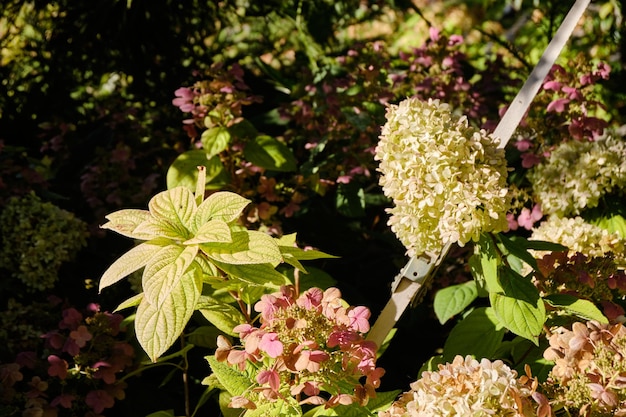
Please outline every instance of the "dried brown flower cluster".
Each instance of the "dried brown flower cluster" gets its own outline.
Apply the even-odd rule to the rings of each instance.
[[[555,361],[555,364],[544,387],[546,393],[555,411],[560,409],[567,411],[568,415],[603,417],[616,416],[626,416],[626,327],[621,324],[602,324],[596,321],[590,321],[586,323],[574,323],[571,330],[561,327],[557,328],[550,337],[550,347],[543,353],[546,359]]]

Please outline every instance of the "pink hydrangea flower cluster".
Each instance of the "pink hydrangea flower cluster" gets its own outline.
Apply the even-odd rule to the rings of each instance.
[[[0,365],[0,405],[22,408],[22,415],[26,417],[66,415],[96,417],[101,416],[105,409],[113,408],[116,400],[124,399],[126,384],[118,380],[119,373],[128,369],[133,363],[134,352],[132,346],[119,338],[122,315],[101,312],[98,305],[90,304],[83,313],[72,307],[64,309],[57,329],[50,331],[43,335],[44,345],[41,352],[27,351],[18,353],[15,362]]]
[[[260,328],[245,323],[234,328],[240,335],[242,346],[233,347],[223,337],[216,352],[217,360],[224,361],[249,375],[255,383],[244,395],[233,397],[230,407],[255,409],[261,403],[292,397],[300,404],[324,405],[329,408],[341,404],[366,404],[369,398],[375,397],[375,389],[379,387],[384,370],[376,365],[376,344],[364,339],[364,335],[369,329],[370,310],[363,306],[352,307],[347,305],[337,288],[322,289],[312,288],[297,296],[294,286],[283,286],[280,292],[264,295],[255,306],[255,310],[260,313]]]
[[[600,62],[595,65],[590,64],[584,56],[578,56],[568,62],[566,66],[554,65],[545,80],[535,100],[535,104],[528,114],[520,125],[522,134],[513,144],[520,153],[522,167],[528,169],[540,164],[544,159],[550,156],[552,146],[562,142],[564,138],[582,141],[594,141],[600,137],[608,125],[607,121],[599,117],[605,110],[600,98],[597,97],[595,87],[598,82],[609,79],[610,68],[606,63]]]
[[[175,92],[175,97],[171,103],[183,112],[191,114],[191,118],[183,121],[184,128],[190,138],[195,139],[199,137],[199,131],[215,126],[230,126],[242,120],[242,107],[260,101],[260,97],[248,94],[249,87],[245,83],[243,78],[244,74],[243,69],[236,64],[226,70],[221,63],[215,63],[207,74],[205,80],[196,82],[192,87],[180,87]]]
[[[613,322],[624,320],[624,309],[620,304],[626,295],[626,272],[620,268],[613,254],[609,253],[602,256],[587,256],[579,252],[571,254],[563,251],[549,253],[537,260],[540,274],[535,280],[535,284],[543,294],[557,294],[561,293],[574,295],[581,298],[590,300],[600,307],[607,318]]]

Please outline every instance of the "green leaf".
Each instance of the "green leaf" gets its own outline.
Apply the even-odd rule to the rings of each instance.
[[[489,292],[501,292],[502,290],[499,282],[498,273],[498,267],[500,263],[500,258],[490,234],[482,234],[479,240],[475,245],[475,253],[470,257],[469,262],[470,269],[473,276],[477,283],[477,288],[480,294],[481,290]]]
[[[217,361],[213,355],[205,357],[209,364],[213,373],[217,378],[220,384],[233,396],[241,395],[255,383],[244,375],[228,365],[224,363]]]
[[[200,252],[195,257],[194,261],[201,269],[203,273],[206,277],[220,277],[220,273],[216,266],[212,262],[208,260],[204,254]]]
[[[227,128],[223,127],[213,127],[204,131],[201,135],[201,140],[204,150],[208,153],[207,158],[210,158],[220,153],[228,148],[231,140],[231,136]]]
[[[135,307],[139,305],[144,296],[142,292],[131,297],[118,305],[118,307],[113,311],[116,312],[132,307]]]
[[[232,138],[233,137],[242,140],[248,140],[253,138],[257,136],[258,132],[255,126],[249,121],[243,118],[241,121],[228,127],[228,130]]]
[[[201,292],[202,284],[201,270],[193,266],[181,278],[176,286],[171,289],[160,306],[150,303],[147,297],[143,298],[137,309],[135,321],[135,333],[141,346],[153,362],[170,348],[183,331],[193,313]]]
[[[438,369],[438,365],[446,363],[443,357],[443,355],[435,355],[430,358],[425,362],[423,364],[420,368],[418,372],[418,379],[422,374],[423,372],[428,371],[430,372],[439,370]]]
[[[601,323],[607,324],[608,320],[602,312],[597,308],[595,304],[588,300],[580,299],[575,296],[567,294],[554,294],[544,297],[544,300],[551,306],[559,309],[570,315],[573,315],[588,320],[595,320]]]
[[[239,334],[233,331],[233,328],[240,324],[245,323],[246,319],[240,311],[231,305],[220,302],[214,298],[202,295],[196,307],[196,308],[206,319],[218,329],[227,334],[238,338]]]
[[[172,240],[187,239],[189,232],[184,226],[177,222],[172,222],[166,219],[151,217],[136,227],[135,232],[143,234],[151,239],[159,237],[167,238]]]
[[[481,307],[473,310],[465,318],[455,325],[445,342],[443,350],[443,357],[446,362],[452,361],[456,355],[472,355],[478,358],[491,357],[497,349],[502,341],[505,331],[492,308],[486,307]]]
[[[195,197],[192,191],[185,187],[177,187],[172,189],[161,192],[156,195],[149,201],[148,206],[150,213],[155,217],[165,219],[175,224],[181,225],[183,228],[189,229],[197,207],[195,201]]]
[[[277,243],[279,246],[294,247],[296,246],[297,242],[297,233],[293,232],[295,233],[285,234],[278,238],[276,238]]]
[[[232,242],[231,230],[227,223],[222,220],[216,219],[212,219],[203,224],[197,231],[194,237],[184,242],[185,245],[214,242],[218,242],[227,243]]]
[[[260,404],[256,409],[247,410],[244,415],[246,417],[265,417],[270,416],[293,417],[302,417],[302,411],[296,400],[292,397],[288,396],[273,402]]]
[[[544,359],[543,355],[545,351],[549,346],[549,341],[545,338],[541,338],[539,346],[535,345],[530,341],[524,338],[516,337],[511,341],[512,345],[510,352],[510,356],[514,364],[518,364],[514,368],[520,376],[525,374],[525,365],[530,365],[532,376],[538,378],[541,383],[546,380],[550,371],[554,367],[554,362]]]
[[[275,286],[266,284],[262,286],[258,285],[246,285],[242,286],[240,290],[240,294],[241,300],[245,303],[249,305],[253,305],[265,294],[269,291],[273,290],[278,291],[280,288],[280,286]],[[286,281],[284,285],[288,285],[292,282]]]
[[[241,265],[246,264],[257,264],[270,263],[275,266],[282,261],[282,256],[278,247],[274,239],[270,236],[262,232],[246,230],[232,233],[233,243],[208,243],[199,245],[203,252],[211,259],[218,262],[224,263]]]
[[[336,196],[336,207],[339,213],[348,217],[361,217],[365,215],[365,194],[363,188],[353,183],[349,183],[347,184],[339,184]]]
[[[337,281],[332,276],[322,269],[311,267],[307,267],[308,274],[300,274],[299,279],[301,292],[314,287],[326,289],[337,285]],[[284,273],[292,283],[295,282],[294,272],[296,271],[292,268],[285,268]]]
[[[341,405],[331,408],[327,408],[323,405],[318,406],[311,409],[304,414],[303,417],[334,417],[338,416],[345,417],[358,417],[373,416],[377,413],[388,409],[402,391],[400,390],[394,390],[396,391],[378,392],[376,393],[376,397],[369,399],[365,408],[356,404],[349,405],[347,406]]]
[[[199,230],[204,224],[210,220],[220,220],[229,223],[239,219],[244,209],[251,201],[235,193],[223,191],[212,193],[198,208],[194,220],[194,230]]]
[[[375,398],[368,399],[367,408],[373,412],[378,412],[383,411],[388,409],[402,391],[400,390],[395,390],[393,391],[381,392],[377,392]]]
[[[324,252],[312,249],[310,250],[304,250],[300,248],[293,246],[279,246],[280,251],[284,254],[288,254],[294,258],[298,260],[312,260],[326,258],[338,258],[338,256],[331,255]]]
[[[537,288],[531,283],[529,279],[525,278],[508,268],[501,268],[501,284],[505,293],[490,293],[490,300],[496,314],[501,323],[512,332],[537,344],[546,319],[546,314],[544,302],[539,295]]]
[[[442,325],[455,315],[460,313],[472,303],[477,297],[477,290],[475,281],[469,281],[464,283],[441,289],[435,295],[433,307],[434,307],[434,312]]]
[[[117,282],[123,278],[145,266],[150,260],[150,259],[166,246],[171,244],[170,240],[159,238],[142,243],[127,252],[119,258],[105,271],[100,280],[99,291]]]
[[[237,409],[228,407],[233,396],[227,391],[221,388],[220,387],[220,392],[218,398],[218,402],[220,410],[220,417],[243,417],[243,413],[241,409]],[[214,374],[210,375],[214,377]]]
[[[246,160],[259,167],[273,171],[290,172],[297,170],[297,161],[290,149],[283,143],[272,137],[264,135],[259,135],[253,140],[248,142],[244,149],[244,156]]]
[[[289,284],[289,281],[286,276],[277,271],[272,264],[267,263],[261,264],[233,264],[216,261],[216,266],[221,269],[230,276],[238,278],[248,283],[256,284],[262,286],[267,286],[270,284],[277,286]]]
[[[347,106],[340,109],[342,113],[346,118],[349,124],[355,126],[359,130],[363,132],[371,128],[372,124],[372,118],[367,111],[355,111],[355,106]]]
[[[150,213],[146,210],[129,209],[119,210],[104,217],[109,221],[102,226],[100,228],[112,230],[124,236],[135,239],[148,240],[153,237],[145,234],[135,232],[136,227],[150,217]]]
[[[142,278],[142,285],[146,300],[155,307],[159,308],[165,301],[170,299],[170,292],[179,287],[179,283],[187,273],[191,266],[198,251],[198,246],[181,246],[172,244],[164,247],[156,254],[146,266]],[[191,268],[194,272],[197,267]]]
[[[606,230],[611,233],[617,233],[622,239],[626,239],[626,219],[620,214],[610,214],[589,220],[591,221],[589,222],[601,228]]]
[[[306,251],[294,246],[281,246],[279,241],[279,249],[283,257],[284,262],[285,262],[297,269],[298,269],[306,273],[307,271],[299,261],[300,260],[311,260],[323,258],[339,258],[325,253],[320,251],[314,250],[306,250]]]
[[[172,189],[176,187],[182,186],[194,191],[198,180],[198,166],[204,166],[206,169],[206,185],[213,184],[218,186],[229,181],[219,156],[215,156],[210,158],[207,152],[203,150],[191,150],[179,155],[169,167],[166,176],[167,188]]]
[[[192,332],[188,336],[189,343],[193,344],[195,346],[213,349],[217,348],[217,336],[224,334],[216,327],[212,326],[202,326],[197,328]]]
[[[565,246],[557,243],[545,241],[537,240],[527,240],[523,238],[513,237],[511,238],[514,242],[518,243],[526,249],[541,251],[550,251],[554,252],[565,251],[569,249]]]
[[[528,240],[521,238],[512,237],[510,239],[501,233],[497,235],[500,242],[504,249],[503,251],[508,252],[508,253],[517,257],[529,265],[536,270],[537,268],[537,262],[533,255],[528,251]]]

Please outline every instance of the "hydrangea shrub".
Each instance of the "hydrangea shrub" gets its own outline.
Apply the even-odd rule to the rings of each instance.
[[[63,264],[74,259],[81,248],[86,245],[87,237],[87,225],[71,213],[58,207],[51,203],[43,201],[32,192],[22,197],[14,197],[9,200],[0,214],[0,240],[2,244],[0,250],[0,268],[5,269],[12,278],[16,278],[24,284],[26,289],[31,292],[49,290],[54,286],[58,279],[59,270]]]

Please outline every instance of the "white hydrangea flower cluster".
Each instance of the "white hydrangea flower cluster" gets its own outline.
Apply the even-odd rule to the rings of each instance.
[[[374,158],[380,162],[378,170],[382,173],[380,181],[384,194],[393,199],[394,207],[387,210],[390,214],[389,224],[392,230],[407,249],[408,256],[438,251],[448,242],[463,245],[472,239],[477,240],[481,232],[497,232],[507,229],[506,213],[509,206],[508,191],[506,187],[507,169],[503,150],[498,148],[499,140],[485,131],[470,127],[466,117],[453,115],[449,105],[432,99],[427,102],[414,98],[409,98],[396,105],[390,105],[387,110],[387,122],[383,127]]]
[[[541,204],[542,209],[545,214],[555,214],[561,217],[580,214],[583,209],[596,207],[600,199],[607,194],[623,192],[626,188],[626,142],[621,138],[607,136],[594,142],[572,140],[562,143],[552,152],[547,160],[530,170],[527,176],[531,183],[534,193]]]
[[[450,363],[440,366],[437,372],[424,372],[419,380],[411,384],[411,390],[402,394],[389,409],[379,413],[379,417],[427,417],[460,416],[484,417],[491,416],[536,416],[535,405],[532,399],[533,389],[530,383],[518,379],[517,373],[500,360],[492,361],[485,359],[479,361],[470,356],[463,357],[459,355]]]
[[[560,244],[569,248],[570,254],[578,252],[590,257],[601,257],[610,252],[614,254],[617,260],[624,260],[626,257],[626,248],[625,241],[616,233],[611,233],[604,229],[589,223],[579,216],[572,218],[564,218],[552,215],[533,229],[530,240],[536,240],[547,241]]]

